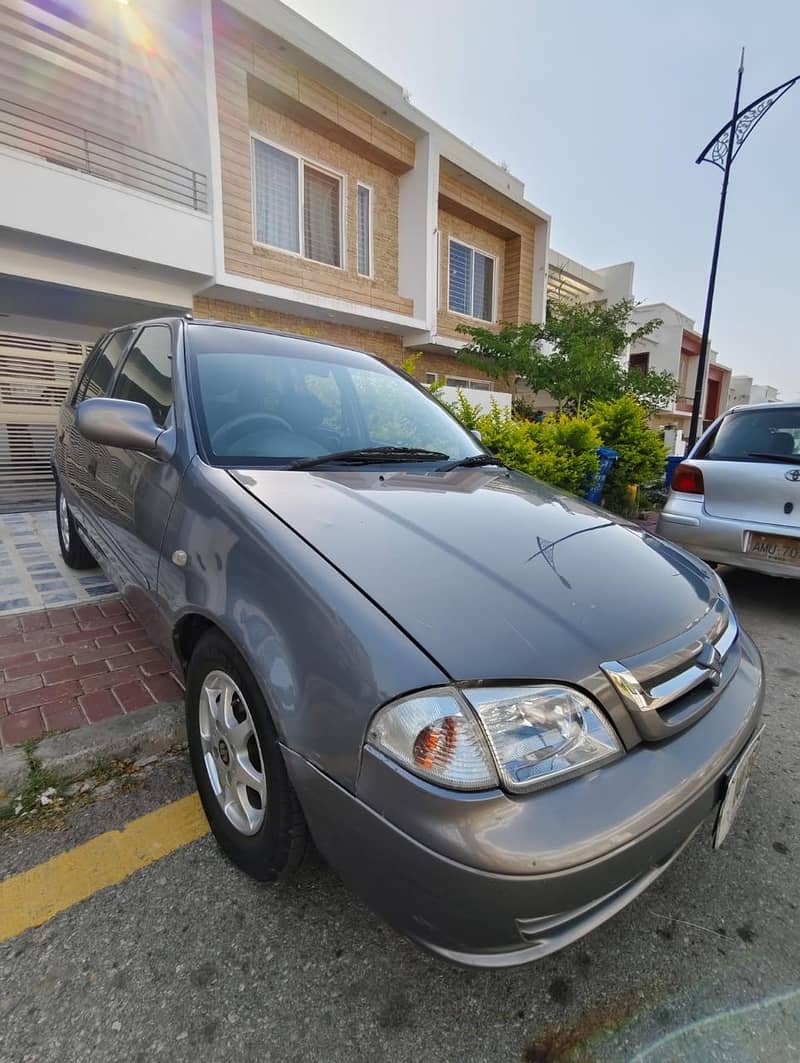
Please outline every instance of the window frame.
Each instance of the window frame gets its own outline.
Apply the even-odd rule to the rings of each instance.
[[[155,328],[166,329],[169,337],[170,358],[171,366],[170,381],[172,388],[172,402],[163,425],[157,425],[163,430],[169,427],[170,419],[170,410],[174,418],[175,398],[175,380],[174,369],[176,362],[176,346],[174,334],[170,324],[163,322],[149,322],[133,330],[133,334],[110,381],[108,398],[116,398],[115,393],[120,377],[124,371],[131,354],[141,335],[146,329]]]
[[[646,377],[650,371],[650,351],[638,351],[630,353],[628,361],[628,368],[632,370],[636,370],[640,372]],[[634,358],[639,359],[644,359],[644,365],[640,362],[633,363]]]
[[[251,216],[253,245],[281,253],[320,266],[341,271],[347,271],[347,175],[327,165],[305,156],[252,130],[250,136]],[[256,140],[297,160],[298,188],[298,229],[300,251],[294,251],[257,239],[256,192],[255,145]],[[306,165],[337,180],[339,184],[339,264],[322,262],[305,254],[305,230],[304,223],[305,189],[304,170]]]
[[[134,325],[124,325],[111,330],[101,337],[87,357],[70,399],[70,405],[75,408],[87,397],[83,384],[88,383],[97,361],[115,336],[121,332],[129,331],[130,335],[127,343],[121,352],[120,357],[110,376],[106,392],[102,397],[111,397],[118,373],[121,366],[127,358],[132,343],[140,330]]]
[[[454,377],[433,372],[426,371],[426,385],[434,384],[440,382],[449,387],[454,387],[460,390],[477,390],[491,392],[495,392],[495,382],[490,380],[483,380],[479,378],[463,377]],[[449,382],[455,379],[465,381],[466,387],[464,387],[460,384],[453,384]]]
[[[97,359],[106,345],[110,340],[112,333],[109,332],[102,335],[95,343],[87,355],[77,375],[73,385],[69,399],[69,405],[75,407],[78,401],[78,394],[86,381]]]
[[[374,187],[363,180],[357,180],[356,185],[356,271],[358,276],[373,280],[375,276],[374,265]],[[359,233],[358,229],[360,217],[358,199],[359,192],[362,188],[366,190],[369,198],[368,217],[368,245],[369,267],[368,272],[362,272],[359,268],[358,254],[359,244]]]
[[[483,322],[487,324],[497,324],[497,306],[499,257],[483,249],[470,244],[466,241],[448,233],[447,258],[447,269],[446,302],[447,312],[456,316],[470,320]],[[466,313],[450,308],[450,247],[453,242],[469,250],[473,256],[477,253],[493,261],[492,295],[491,302],[491,318],[485,318],[477,316],[473,313]],[[470,305],[474,312],[474,289],[470,290]],[[472,275],[474,279],[474,265]]]

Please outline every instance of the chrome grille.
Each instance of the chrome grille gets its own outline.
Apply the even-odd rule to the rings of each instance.
[[[715,703],[714,690],[723,683],[726,665],[736,642],[739,630],[735,616],[723,599],[719,599],[702,634],[683,646],[662,648],[662,652],[626,662],[606,661],[600,666],[628,710],[643,738],[652,741],[660,740],[683,729],[701,717]],[[708,683],[707,697],[693,698],[690,705],[686,705],[689,694]]]

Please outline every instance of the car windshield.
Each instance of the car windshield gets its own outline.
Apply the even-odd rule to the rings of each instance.
[[[800,463],[800,407],[777,406],[773,408],[745,409],[730,413],[723,421],[703,452],[698,457],[721,460],[746,460]]]
[[[337,464],[391,461],[457,461],[484,453],[475,440],[440,405],[401,374],[369,356],[288,337],[197,324],[189,329],[189,352],[197,426],[210,462],[225,466],[265,466],[288,467],[296,463],[311,465]]]

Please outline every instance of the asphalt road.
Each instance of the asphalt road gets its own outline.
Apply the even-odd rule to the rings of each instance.
[[[654,887],[612,921],[559,955],[512,972],[473,972],[453,968],[424,953],[382,924],[323,864],[311,863],[294,883],[261,888],[227,864],[208,835],[0,947],[0,1061],[222,1060],[425,1061],[538,1061],[562,1059],[675,1061],[688,1059],[796,1061],[800,1056],[800,866],[800,584],[726,572],[741,618],[764,654],[769,686],[765,738],[745,805],[723,850],[712,852],[709,832],[702,832]],[[29,868],[54,854],[191,792],[189,768],[181,758],[160,764],[130,789],[75,810],[55,829],[0,832],[0,867],[4,876]]]

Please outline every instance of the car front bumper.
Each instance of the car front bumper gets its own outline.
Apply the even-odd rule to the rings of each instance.
[[[699,500],[670,498],[666,507],[659,516],[657,534],[709,562],[725,564],[771,575],[800,579],[800,566],[773,561],[745,553],[748,533],[754,531],[777,536],[796,535],[796,531],[780,525],[748,524],[741,520],[709,516]]]
[[[520,798],[498,793],[455,795],[415,780],[378,755],[366,752],[357,796],[348,792],[295,752],[284,750],[287,766],[318,848],[344,880],[393,926],[450,961],[470,966],[505,967],[537,960],[583,936],[619,911],[660,875],[722,799],[726,774],[756,730],[764,698],[759,653],[746,635],[741,635],[742,664],[713,710],[682,734],[661,743],[639,745],[613,764],[581,778]]]

